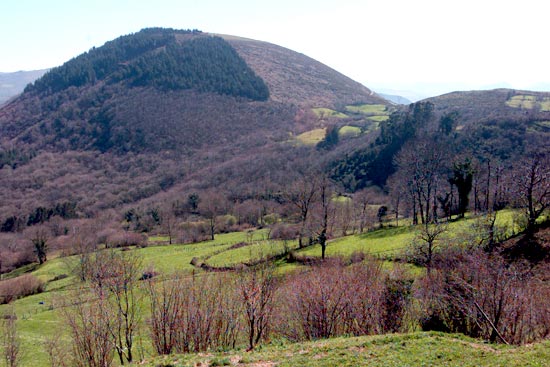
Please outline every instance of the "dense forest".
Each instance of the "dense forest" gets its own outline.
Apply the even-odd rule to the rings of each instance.
[[[247,98],[254,100],[266,100],[269,96],[269,90],[265,84],[226,41],[218,37],[202,36],[200,31],[149,28],[132,35],[124,36],[106,43],[103,47],[93,49],[50,71],[34,83],[27,86],[25,92],[45,93],[50,94],[71,88],[94,84],[100,81],[111,83],[123,81],[131,86],[153,86],[163,89],[179,90],[192,89],[202,92],[210,92]]]

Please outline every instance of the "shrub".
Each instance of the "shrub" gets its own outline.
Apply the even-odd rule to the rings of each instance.
[[[3,304],[9,303],[19,298],[43,292],[44,288],[44,283],[33,275],[29,274],[25,274],[16,278],[0,281],[0,303]]]
[[[109,236],[106,241],[106,247],[118,247],[139,246],[143,246],[147,243],[147,239],[146,235],[138,233],[126,231],[121,231],[114,233]]]
[[[299,226],[280,223],[276,223],[278,224],[273,225],[272,229],[270,233],[270,239],[287,240],[293,240],[297,238],[299,234]]]

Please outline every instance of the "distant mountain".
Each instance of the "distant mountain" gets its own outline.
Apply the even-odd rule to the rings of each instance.
[[[367,88],[305,55],[268,43],[227,36],[220,37],[198,31],[152,28],[118,38],[83,54],[48,72],[26,88],[24,93],[0,109],[0,169],[0,222],[8,216],[26,214],[40,207],[49,208],[66,201],[77,203],[78,209],[90,216],[100,210],[131,204],[169,191],[176,195],[187,190],[222,189],[235,198],[254,194],[258,189],[286,183],[293,172],[292,166],[307,165],[307,159],[319,160],[323,157],[294,138],[304,131],[319,130],[340,121],[323,114],[317,115],[312,108],[345,110],[346,106],[374,105],[379,110],[391,104]]]
[[[0,72],[0,106],[6,102],[11,98],[19,94],[23,91],[27,84],[31,83],[46,73],[49,69],[45,69],[41,70],[27,71],[10,72],[8,73]]]
[[[379,95],[389,101],[396,103],[396,104],[407,105],[413,102],[403,96],[390,94],[380,93]]]

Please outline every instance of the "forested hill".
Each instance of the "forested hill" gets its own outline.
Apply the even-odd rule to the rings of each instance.
[[[191,187],[203,189],[222,187],[238,196],[253,195],[256,188],[291,181],[295,165],[308,165],[306,156],[320,156],[297,136],[312,131],[322,132],[335,121],[315,113],[332,108],[345,108],[350,105],[376,104],[376,110],[384,110],[389,103],[365,87],[317,61],[299,53],[268,43],[227,36],[222,37],[198,31],[151,28],[118,38],[72,59],[52,70],[26,88],[25,92],[0,108],[0,219],[32,212],[38,207],[53,208],[60,202],[79,202],[78,209],[92,216],[96,210],[127,205],[160,194],[164,191],[181,192]],[[348,120],[358,118],[362,124],[365,118],[356,114]]]
[[[269,90],[265,84],[228,43],[221,38],[208,36],[197,31],[150,28],[131,35],[123,36],[79,56],[52,70],[26,88],[25,92],[48,94],[62,91],[72,87],[80,87],[103,82],[109,84],[123,82],[130,86],[152,86],[167,90],[194,90],[248,98],[252,100],[266,100],[269,96]]]

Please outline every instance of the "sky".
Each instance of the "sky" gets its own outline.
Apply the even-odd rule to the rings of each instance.
[[[549,27],[550,2],[546,0],[452,0],[280,0],[274,1],[242,0],[2,0],[0,4],[0,72],[41,69],[56,66],[90,49],[122,35],[136,32],[145,27],[168,27],[180,29],[199,29],[205,32],[229,34],[275,43],[314,58],[374,90],[412,90],[426,94],[438,94],[454,90],[485,89],[499,87],[540,90],[550,90],[550,66]]]

